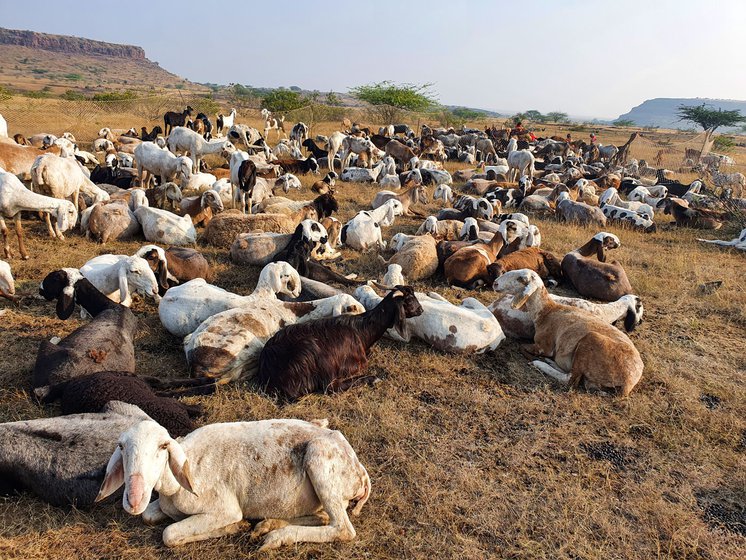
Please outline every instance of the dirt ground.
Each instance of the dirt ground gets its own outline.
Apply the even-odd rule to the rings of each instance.
[[[737,232],[735,225],[715,233],[665,227],[651,235],[609,227],[623,241],[612,257],[622,262],[645,307],[645,321],[631,336],[645,361],[645,376],[629,398],[565,389],[529,366],[515,341],[507,340],[493,353],[477,356],[444,355],[415,340],[407,345],[383,339],[372,351],[370,369],[381,382],[332,396],[314,395],[284,407],[247,385],[223,386],[216,395],[187,399],[206,407],[201,423],[272,418],[326,418],[347,437],[372,477],[372,497],[354,523],[358,536],[352,543],[302,544],[265,555],[274,559],[393,558],[538,558],[589,559],[643,558],[710,559],[743,558],[746,551],[746,408],[744,341],[746,330],[745,254],[697,243],[696,237],[732,238]],[[245,533],[170,550],[161,545],[161,527],[152,528],[125,513],[119,503],[104,503],[86,511],[57,509],[27,495],[0,498],[0,558],[150,558],[209,559],[255,557],[257,546]],[[52,304],[31,297],[48,271],[78,265],[101,253],[133,254],[143,241],[97,245],[73,233],[62,243],[48,239],[41,221],[25,219],[30,261],[10,260],[19,293],[28,294],[19,305],[0,301],[0,422],[55,415],[56,409],[37,406],[27,393],[39,341],[67,334],[83,323],[75,316],[66,322],[56,319]],[[161,327],[154,303],[139,300],[133,307],[141,323],[136,343],[137,373],[181,378],[188,372],[180,342]],[[251,293],[260,269],[231,265],[226,249],[202,248],[217,270],[216,285],[241,294]],[[597,231],[537,219],[545,248],[561,255],[581,245]],[[341,183],[338,190],[341,220],[368,206],[378,188]],[[345,250],[339,270],[379,280],[384,270],[374,255]],[[446,288],[441,277],[414,285],[420,290],[436,290],[453,302],[474,294]],[[400,217],[384,234],[387,239],[400,230],[412,234],[422,221]],[[700,284],[721,279],[723,287],[710,294],[701,293]],[[485,304],[493,300],[489,290],[475,294]],[[291,198],[313,198],[307,188]],[[434,213],[437,204],[420,210]],[[306,187],[315,179],[303,177]]]

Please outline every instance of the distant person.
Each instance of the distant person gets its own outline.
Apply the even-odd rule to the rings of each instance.
[[[568,144],[572,142],[572,138],[571,133],[568,133],[566,136],[566,141]]]
[[[597,140],[596,134],[592,133],[590,135],[590,141],[591,145],[595,145]]]
[[[522,124],[522,122],[518,121],[520,122],[517,122],[513,130],[518,134],[520,134],[524,132],[524,128]]]

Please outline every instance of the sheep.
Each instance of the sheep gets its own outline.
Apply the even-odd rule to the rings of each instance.
[[[187,118],[192,116],[194,110],[188,104],[184,111],[180,113],[169,111],[164,114],[164,129],[166,136],[175,127],[183,127],[187,120]]]
[[[434,192],[433,197],[433,201],[442,200],[444,204],[451,204],[454,199],[452,188],[446,184],[438,185]]]
[[[382,177],[382,173],[386,165],[381,161],[372,168],[350,167],[344,168],[340,176],[340,180],[344,182],[361,183],[370,183],[378,181],[379,177]]]
[[[259,368],[256,381],[269,392],[277,393],[287,400],[296,400],[306,394],[317,392],[331,392],[348,388],[364,375],[367,365],[367,358],[372,346],[393,326],[405,338],[406,319],[419,316],[424,312],[410,286],[397,286],[373,308],[359,315],[327,318],[301,324],[288,325],[271,337],[264,346],[259,357]]]
[[[577,223],[584,226],[590,225],[604,227],[606,224],[606,217],[600,208],[596,207],[580,202],[573,202],[567,192],[561,192],[557,199],[556,208],[555,212],[558,219],[569,223]]]
[[[664,208],[664,214],[672,214],[678,227],[689,227],[701,229],[710,229],[715,230],[720,229],[727,218],[725,214],[702,208],[690,208],[688,202],[680,198],[672,197],[663,200]]]
[[[440,351],[456,353],[477,354],[495,350],[505,338],[499,323],[487,308],[474,298],[465,298],[460,306],[455,306],[434,292],[426,294],[418,292],[415,294],[423,310],[421,315],[406,319],[401,336],[395,329],[388,329],[387,334],[390,338],[408,343],[413,337],[424,341]],[[368,310],[373,309],[382,300],[369,285],[357,288],[354,295]],[[381,288],[393,289],[385,281]]]
[[[351,541],[356,535],[346,510],[350,502],[357,502],[351,512],[356,517],[370,495],[370,478],[350,445],[340,432],[327,429],[328,421],[266,420],[265,421],[216,424],[199,428],[178,442],[170,437],[165,429],[153,421],[143,421],[123,433],[109,462],[97,501],[105,498],[124,484],[123,508],[131,515],[143,515],[143,520],[151,525],[171,519],[177,520],[163,531],[163,543],[169,547],[237,533],[245,528],[244,518],[263,519],[254,529],[252,536],[264,538],[261,550],[265,551],[300,542]],[[158,490],[158,499],[149,504],[153,489]],[[237,450],[255,450],[250,453],[236,453]]]
[[[361,313],[365,310],[352,296],[341,294],[333,297],[303,303],[283,302],[268,299],[260,300],[249,306],[226,310],[203,321],[195,331],[184,338],[184,348],[187,361],[194,376],[215,379],[224,382],[241,379],[250,379],[256,374],[260,351],[268,339],[285,325],[346,313]]]
[[[580,295],[604,301],[614,301],[625,295],[632,294],[633,291],[623,267],[615,261],[606,263],[606,251],[620,246],[619,238],[611,233],[599,232],[585,244],[579,248],[565,255],[562,261],[562,270],[564,277],[568,279]],[[597,256],[598,262],[591,259],[594,254]]]
[[[3,297],[12,301],[15,300],[15,284],[10,265],[7,262],[0,260],[0,297]]]
[[[200,224],[207,225],[215,214],[223,211],[224,207],[222,201],[217,193],[212,190],[207,190],[200,196],[183,198],[180,204],[179,215],[190,215],[192,222],[195,226]]]
[[[0,490],[4,494],[25,490],[34,494],[42,500],[54,506],[73,506],[79,508],[93,505],[104,478],[107,461],[111,453],[111,443],[124,431],[136,423],[150,417],[137,407],[117,401],[109,401],[101,412],[18,421],[0,424]]]
[[[544,373],[574,388],[584,384],[586,388],[611,389],[620,388],[623,396],[627,397],[641,378],[644,366],[638,351],[626,335],[605,321],[583,310],[555,303],[549,296],[541,280],[535,272],[526,270],[508,272],[496,280],[493,287],[496,292],[513,295],[513,309],[525,307],[535,327],[534,343],[523,348],[527,353],[546,358],[552,361],[533,360],[532,365]]]
[[[304,220],[297,226],[292,234],[283,234],[258,232],[241,234],[235,237],[230,249],[231,261],[236,264],[247,265],[264,265],[272,261],[276,255],[286,247],[294,237],[298,239],[302,237],[316,243],[328,243],[328,232],[322,224],[313,220]]]
[[[196,243],[196,230],[189,216],[180,217],[168,211],[144,206],[135,210],[135,214],[142,227],[145,238],[149,241],[181,246]]]
[[[114,200],[108,203],[99,203],[84,211],[89,214],[86,219],[81,218],[81,231],[86,231],[86,237],[91,238],[104,245],[110,240],[128,240],[135,236],[140,230],[140,225],[135,215],[125,200]]]
[[[381,228],[392,225],[396,216],[403,215],[403,207],[400,201],[396,199],[391,199],[374,211],[361,211],[344,225],[341,232],[341,239],[342,243],[358,250],[365,250],[376,245],[381,248],[385,248],[385,243],[382,239]]]
[[[298,272],[285,262],[275,262],[266,265],[261,272],[254,291],[249,296],[240,296],[210,284],[200,277],[170,289],[162,299],[159,305],[159,317],[165,329],[172,334],[181,338],[195,331],[204,320],[223,311],[248,305],[261,300],[275,299],[276,294],[284,294],[290,297],[298,297],[301,289],[301,280]]]
[[[183,436],[192,431],[195,427],[191,417],[197,414],[199,407],[192,407],[185,405],[174,399],[156,395],[146,381],[126,372],[104,371],[74,378],[56,385],[38,388],[34,392],[44,405],[61,400],[61,410],[64,415],[89,412],[100,412],[109,401],[119,401],[136,406],[168,430],[172,437]]]
[[[314,207],[309,205],[302,208],[293,214],[289,215],[279,214],[261,214],[245,215],[233,210],[221,213],[210,221],[204,230],[201,241],[217,247],[230,248],[238,235],[246,232],[257,231],[280,233],[292,233],[296,228],[298,224],[307,219],[316,220],[318,215]]]
[[[222,136],[223,129],[230,129],[233,127],[235,118],[237,113],[235,108],[232,108],[230,114],[228,115],[219,114],[216,119],[217,129],[217,136]]]
[[[514,270],[527,269],[532,270],[537,273],[542,280],[547,280],[551,279],[558,283],[561,280],[562,274],[561,260],[551,253],[540,249],[536,247],[528,247],[511,253],[501,257],[493,263],[488,266],[487,270],[493,280],[508,272]]]
[[[637,201],[625,201],[621,199],[616,188],[612,187],[606,189],[599,199],[599,206],[603,208],[604,205],[611,205],[628,210],[630,210],[645,216],[648,220],[652,220],[654,216],[654,211],[653,207],[645,203]]]
[[[23,239],[23,233],[21,221],[21,211],[28,211],[43,212],[48,215],[54,213],[56,220],[53,228],[48,224],[49,237],[60,239],[64,239],[63,233],[74,226],[78,216],[76,207],[71,202],[41,195],[34,193],[27,189],[15,175],[4,172],[0,169],[0,232],[2,232],[5,258],[12,258],[8,235],[8,229],[5,222],[5,218],[13,218],[15,226],[21,256],[24,260],[29,258]]]
[[[32,189],[41,194],[61,199],[72,197],[72,201],[77,209],[80,190],[85,189],[94,193],[94,202],[109,200],[109,195],[99,189],[82,173],[80,165],[74,159],[58,157],[52,154],[45,154],[37,158],[31,168]],[[49,223],[49,214],[47,214],[48,227],[51,227]]]
[[[337,172],[331,171],[321,180],[314,183],[311,188],[312,192],[319,194],[325,194],[329,193],[333,194],[336,180],[338,177]]]
[[[602,204],[601,209],[608,221],[614,222],[640,230],[646,233],[651,233],[656,232],[657,228],[655,223],[645,215],[639,213],[635,211],[626,209],[625,208],[609,204]]]
[[[487,267],[495,261],[500,250],[503,246],[513,239],[518,229],[518,222],[506,221],[501,224],[491,240],[487,243],[479,243],[460,248],[444,261],[444,272],[448,284],[471,289],[489,282],[491,278]]]
[[[104,254],[89,260],[80,269],[80,273],[96,288],[112,300],[126,307],[130,307],[132,303],[131,293],[140,294],[145,297],[152,297],[156,303],[161,299],[158,293],[158,283],[152,270],[146,260],[138,256]]]
[[[175,154],[182,152],[188,152],[192,161],[192,173],[199,172],[201,159],[205,155],[217,154],[224,153],[230,155],[236,150],[232,143],[226,140],[218,139],[211,141],[205,140],[203,136],[194,131],[182,126],[176,126],[167,137],[167,145],[169,150]]]
[[[428,204],[427,192],[423,186],[414,186],[407,191],[399,195],[390,191],[379,191],[375,196],[371,204],[373,209],[379,208],[389,200],[394,199],[400,201],[403,209],[403,215],[408,216],[422,216],[409,209],[411,205],[419,203]]]
[[[429,278],[435,273],[438,267],[438,258],[435,239],[431,235],[427,235],[417,236],[411,239],[402,246],[389,260],[389,264],[397,264],[401,266],[404,275],[411,281],[417,281]]]
[[[55,344],[44,340],[40,343],[32,376],[32,383],[35,388],[59,383],[75,377],[101,371],[119,371],[135,373],[134,346],[133,342],[137,326],[137,319],[128,308],[114,302],[98,290],[77,269],[61,269],[48,274],[40,285],[39,294],[48,301],[57,300],[55,311],[59,319],[68,319],[73,312],[77,302],[94,319]]]
[[[148,189],[144,191],[148,202],[148,206],[165,210],[168,209],[174,211],[178,208],[182,199],[182,192],[179,186],[172,182],[168,182],[156,187]]]
[[[643,305],[639,297],[635,295],[626,295],[613,302],[605,303],[595,303],[585,299],[566,297],[549,294],[550,298],[556,303],[580,308],[605,321],[611,325],[623,319],[624,329],[628,332],[632,331],[642,322],[644,311]],[[534,323],[525,309],[516,309],[512,307],[513,296],[507,294],[497,299],[487,307],[498,320],[506,335],[519,339],[533,339],[535,334]]]
[[[188,180],[191,175],[192,169],[192,162],[188,157],[182,156],[176,156],[170,152],[162,149],[152,142],[143,142],[134,149],[134,153],[137,164],[139,185],[144,188],[150,183],[150,175],[158,175],[162,184],[175,179],[182,180]]]
[[[697,238],[697,242],[698,241],[721,246],[726,246],[733,247],[740,250],[746,250],[746,227],[740,233],[738,237],[731,240],[732,241],[714,240],[709,240]]]

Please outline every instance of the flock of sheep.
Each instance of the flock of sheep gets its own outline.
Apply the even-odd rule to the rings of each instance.
[[[12,489],[28,489],[50,504],[87,506],[123,489],[122,507],[150,524],[168,522],[162,541],[169,547],[244,531],[255,520],[252,535],[267,549],[303,542],[347,541],[356,536],[347,511],[357,516],[370,495],[371,479],[347,440],[324,421],[272,420],[205,425],[194,429],[199,408],[181,403],[179,396],[211,393],[222,383],[244,380],[282,401],[294,401],[310,393],[332,393],[366,382],[370,349],[384,336],[406,343],[416,338],[440,351],[477,354],[495,350],[507,336],[533,342],[522,347],[539,371],[569,386],[630,394],[643,375],[642,357],[626,334],[642,321],[643,307],[621,264],[606,258],[622,241],[603,229],[612,222],[651,233],[662,215],[670,214],[678,226],[717,230],[727,218],[722,201],[699,180],[687,185],[666,179],[663,169],[646,179],[645,164],[628,159],[626,150],[553,138],[529,140],[520,129],[446,130],[423,126],[418,135],[406,125],[383,126],[377,132],[348,122],[345,131],[311,139],[307,125],[299,123],[272,148],[268,136],[284,132],[284,119],[264,112],[265,132],[238,123],[236,111],[218,116],[215,139],[210,118],[189,108],[164,115],[165,132],[100,130],[91,152],[82,151],[72,134],[0,137],[0,218],[6,259],[12,258],[6,219],[14,219],[21,258],[27,258],[20,213],[43,213],[50,236],[60,240],[75,227],[96,242],[144,238],[148,242],[132,255],[100,255],[78,267],[50,271],[42,280],[38,294],[55,305],[56,316],[66,320],[77,308],[91,320],[64,338],[41,341],[31,379],[35,395],[42,403],[60,402],[64,416],[0,424],[0,479]],[[129,310],[134,294],[155,300],[163,328],[182,341],[191,378],[170,380],[135,376],[137,317]],[[254,292],[243,297],[215,286],[212,265],[194,246],[197,240],[228,251],[233,264],[262,267]],[[554,215],[558,220],[593,228],[584,245],[559,256],[541,248],[541,233],[529,216]],[[360,251],[377,250],[382,267],[380,283],[340,273],[327,263],[339,258],[341,246]],[[352,183],[377,183],[381,188],[370,204],[343,223],[336,218],[340,181],[343,189],[356,189]],[[496,298],[488,307],[472,296],[455,306],[436,292],[419,293],[408,284],[434,278],[463,290],[492,289]],[[416,234],[395,233],[388,243],[382,233],[402,215],[422,218]],[[296,201],[279,195],[303,187],[297,174],[318,174],[311,199]],[[0,296],[17,299],[9,263],[0,260]],[[421,215],[416,208],[431,199],[444,205],[436,216]],[[560,297],[547,290],[563,281],[581,297]],[[442,164],[450,160],[476,165],[451,175]],[[746,229],[737,240],[716,243],[746,249]],[[746,209],[745,199],[731,198],[729,207]],[[743,175],[729,182],[739,196]],[[204,157],[226,163],[210,169]]]

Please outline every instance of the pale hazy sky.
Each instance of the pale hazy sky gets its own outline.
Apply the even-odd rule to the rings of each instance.
[[[654,0],[476,1],[438,0],[315,1],[212,2],[185,0],[179,2],[128,0],[122,3],[0,0],[0,26],[69,35],[142,46],[148,57],[170,71],[194,81],[269,86],[298,86],[309,89],[344,91],[358,84],[387,80],[415,83],[432,82],[440,102],[497,110],[559,110],[578,116],[615,117],[651,97],[700,97],[746,99],[746,0]]]

